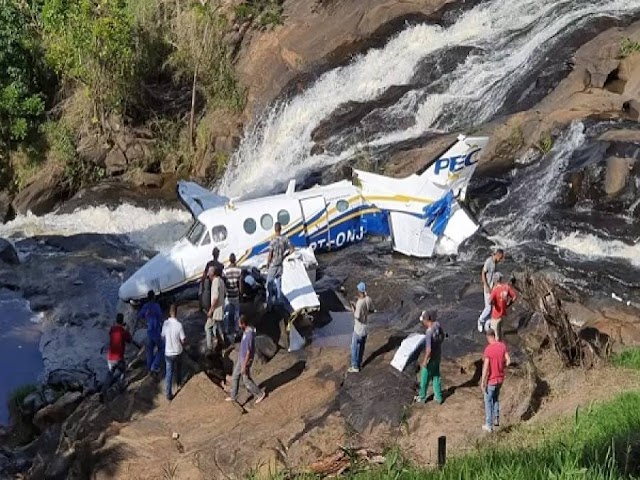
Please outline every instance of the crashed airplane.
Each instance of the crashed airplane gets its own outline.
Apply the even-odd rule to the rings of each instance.
[[[219,247],[221,260],[226,261],[231,253],[235,253],[240,267],[265,267],[270,240],[274,237],[274,222],[280,222],[283,233],[299,251],[291,256],[298,264],[285,265],[283,276],[283,291],[295,311],[297,305],[317,301],[312,288],[300,289],[294,280],[299,274],[301,261],[308,269],[316,262],[313,252],[332,251],[361,241],[368,235],[390,237],[395,251],[414,257],[430,257],[437,251],[455,252],[461,243],[475,233],[479,226],[461,204],[465,200],[467,186],[475,170],[478,156],[488,141],[487,137],[460,137],[422,171],[402,179],[391,178],[354,169],[352,179],[295,192],[295,181],[291,181],[285,193],[266,197],[237,202],[218,195],[192,182],[179,182],[177,192],[180,199],[195,219],[185,236],[169,249],[158,254],[130,277],[119,289],[119,296],[124,302],[143,299],[151,289],[158,294],[174,291],[199,279],[214,247]],[[292,283],[292,290],[306,298],[295,299],[287,295],[287,283]]]

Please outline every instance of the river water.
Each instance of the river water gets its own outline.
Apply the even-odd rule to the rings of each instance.
[[[616,22],[626,20],[640,11],[640,0],[486,0],[444,26],[423,24],[408,26],[384,46],[354,58],[352,62],[324,73],[301,94],[276,101],[249,127],[217,190],[232,197],[252,197],[281,190],[291,176],[300,179],[353,157],[364,150],[383,157],[395,148],[431,133],[464,130],[493,119],[496,115],[523,108],[548,92],[531,87],[547,71],[562,71],[566,49],[576,34],[601,29]],[[628,202],[615,213],[599,211],[597,202],[585,197],[571,206],[565,199],[571,172],[588,167],[597,172],[605,158],[607,149],[585,166],[583,151],[596,143],[599,130],[620,127],[574,123],[561,134],[550,152],[534,164],[513,170],[500,179],[507,190],[494,198],[478,213],[488,238],[478,237],[465,246],[458,257],[461,264],[478,262],[489,241],[508,247],[515,262],[542,266],[555,265],[567,279],[584,288],[594,289],[587,276],[595,268],[603,272],[601,288],[607,296],[613,291],[629,299],[639,287],[640,245],[636,240],[637,212]],[[191,218],[187,212],[169,208],[152,210],[125,204],[114,209],[103,206],[86,207],[69,214],[20,217],[0,227],[0,236],[15,241],[40,235],[113,234],[144,250],[161,250],[183,235]],[[27,303],[12,292],[0,292],[0,325],[5,335],[0,337],[0,350],[4,366],[0,373],[0,399],[15,385],[37,379],[41,366],[37,353],[38,331]],[[392,101],[369,109],[353,124],[335,126],[318,147],[316,129],[346,104],[370,105],[395,86],[405,86],[405,92]],[[21,256],[25,259],[31,252],[18,244]]]
[[[0,399],[6,399],[13,390],[22,385],[38,383],[43,364],[39,349],[40,329],[40,316],[31,312],[28,302],[15,293],[5,289],[0,289],[0,366]],[[0,401],[0,424],[6,424],[10,418],[6,401]]]

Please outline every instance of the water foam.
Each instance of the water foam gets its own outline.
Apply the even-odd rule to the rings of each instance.
[[[142,248],[152,250],[160,250],[170,245],[180,238],[185,232],[191,219],[190,214],[186,211],[174,209],[164,209],[154,212],[128,204],[123,204],[114,209],[103,206],[90,207],[79,209],[70,214],[58,214],[52,213],[41,216],[37,216],[30,214],[19,216],[12,221],[0,226],[0,237],[9,238],[16,240],[39,235],[69,235],[85,233],[90,233],[124,235],[128,240]]]
[[[357,57],[351,64],[327,72],[301,94],[271,106],[254,126],[248,129],[218,188],[221,193],[234,197],[256,196],[271,192],[290,178],[299,178],[310,172],[350,157],[368,146],[388,145],[419,136],[432,129],[449,130],[486,121],[501,107],[508,91],[533,68],[536,59],[548,55],[556,39],[577,29],[582,20],[599,15],[620,15],[640,8],[640,0],[563,0],[517,0],[509,2],[494,0],[482,3],[464,14],[448,28],[431,25],[417,25],[406,28],[382,48]],[[407,116],[407,105],[412,104],[413,122],[403,129],[357,141],[341,142],[343,151],[334,155],[326,153],[311,154],[314,143],[310,134],[343,103],[373,101],[390,86],[411,84],[416,67],[427,57],[441,54],[452,46],[478,46],[480,52],[472,55],[451,74],[453,80],[444,93],[416,95],[416,91],[409,92],[385,112],[390,125],[398,113]]]
[[[580,255],[592,258],[613,258],[626,260],[636,267],[640,267],[640,242],[633,245],[627,244],[618,240],[606,240],[590,234],[585,234],[574,232],[565,236],[560,236],[551,240],[551,244],[560,248],[568,250]]]

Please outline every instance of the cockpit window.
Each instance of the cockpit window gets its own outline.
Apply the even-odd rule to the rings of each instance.
[[[227,239],[227,230],[225,226],[220,225],[220,226],[213,227],[212,232],[213,241],[217,243],[222,242]]]
[[[186,237],[190,243],[197,246],[199,242],[206,230],[205,226],[201,222],[195,221],[187,233]]]
[[[208,231],[206,233],[201,243],[199,244],[202,246],[209,245],[211,242],[211,237]]]

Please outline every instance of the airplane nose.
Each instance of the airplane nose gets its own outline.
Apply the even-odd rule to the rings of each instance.
[[[136,272],[123,283],[119,288],[118,295],[121,300],[126,302],[132,300],[146,297],[148,291],[152,289],[150,282],[146,281],[147,279],[141,277],[140,272]]]
[[[153,290],[157,295],[171,287],[181,283],[184,279],[184,270],[181,263],[176,261],[170,252],[158,254],[137,271],[122,284],[119,290],[118,295],[121,300],[126,301],[141,299],[145,298],[150,290]]]

